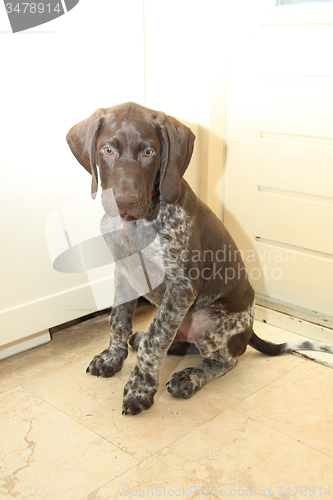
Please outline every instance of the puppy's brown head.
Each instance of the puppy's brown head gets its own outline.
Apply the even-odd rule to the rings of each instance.
[[[106,193],[112,190],[120,214],[131,216],[138,219],[146,216],[150,207],[154,186],[159,182],[160,195],[167,204],[177,202],[181,192],[181,179],[191,159],[195,137],[190,129],[175,119],[160,112],[154,111],[134,103],[125,103],[111,108],[99,109],[90,116],[70,129],[66,137],[73,154],[85,169],[92,174],[92,198],[96,197],[98,186],[98,165],[102,190]],[[106,196],[102,202],[108,212]]]

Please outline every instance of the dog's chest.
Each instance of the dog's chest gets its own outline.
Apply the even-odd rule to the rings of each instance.
[[[184,261],[186,254],[192,225],[191,219],[182,208],[176,205],[162,205],[157,218],[152,221],[141,219],[133,221],[126,221],[119,217],[104,216],[101,222],[101,231],[113,258],[118,264],[132,285],[136,287],[133,271],[133,267],[129,268],[128,263],[135,258],[140,266],[145,267],[144,272],[152,290],[156,288],[163,282],[174,281],[184,275]]]
[[[188,248],[192,227],[192,219],[188,216],[183,208],[177,205],[166,205],[164,210],[160,214],[157,224],[157,230],[163,255],[166,279],[172,281],[184,275],[184,263],[188,254]]]

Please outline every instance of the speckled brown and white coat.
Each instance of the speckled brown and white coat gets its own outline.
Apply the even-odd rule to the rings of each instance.
[[[110,346],[94,357],[86,370],[93,375],[110,377],[120,370],[128,353],[128,342],[137,350],[137,362],[124,389],[123,414],[136,414],[152,406],[158,386],[158,371],[165,353],[180,354],[199,352],[203,358],[198,365],[172,374],[167,390],[175,397],[189,398],[206,383],[223,375],[235,366],[240,355],[244,353],[248,344],[267,354],[274,355],[300,348],[300,344],[288,343],[277,345],[260,340],[253,331],[254,307],[254,293],[239,252],[229,233],[220,221],[203,202],[197,198],[183,177],[191,158],[195,138],[191,130],[176,119],[133,103],[126,103],[115,107],[97,110],[92,116],[72,127],[66,138],[75,157],[92,175],[92,196],[96,196],[99,169],[105,213],[101,223],[101,231],[116,260],[115,298],[110,317]],[[149,290],[144,296],[158,307],[157,314],[146,332],[138,332],[132,335],[132,319],[137,299],[127,300],[129,290],[139,290],[133,274],[121,261],[128,250],[128,240],[131,239],[131,253],[141,252],[144,243],[158,256],[153,265],[163,267],[164,279],[158,286]],[[302,348],[332,351],[328,346],[305,342]],[[158,252],[154,250],[154,241],[158,241]],[[121,231],[115,231],[115,223]]]

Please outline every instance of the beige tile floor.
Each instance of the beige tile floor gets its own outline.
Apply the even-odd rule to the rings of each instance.
[[[51,343],[0,362],[0,499],[101,500],[120,498],[189,498],[198,499],[221,498],[316,498],[331,500],[333,496],[333,369],[293,354],[271,359],[249,348],[234,370],[206,386],[190,400],[176,400],[167,391],[165,385],[172,372],[198,362],[199,356],[167,357],[163,363],[160,376],[160,385],[153,408],[136,416],[121,415],[122,389],[135,362],[135,353],[131,351],[122,371],[111,379],[96,378],[84,372],[92,356],[108,346],[108,324],[106,315],[55,333]],[[291,335],[267,324],[256,322],[257,334],[272,340],[279,334],[287,338]],[[135,329],[145,329],[155,311],[145,305],[139,309],[135,318]]]

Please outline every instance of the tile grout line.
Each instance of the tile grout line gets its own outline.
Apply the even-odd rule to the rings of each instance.
[[[153,453],[146,457],[139,459],[135,457],[130,453],[124,450],[112,441],[102,436],[97,432],[87,426],[76,418],[47,401],[42,397],[36,394],[32,390],[20,385],[16,386],[16,388],[20,388],[30,393],[44,402],[48,405],[71,419],[105,441],[109,443],[117,449],[125,453],[136,461],[133,465],[128,467],[124,472],[109,481],[106,482],[88,494],[88,496],[97,491],[104,486],[112,483],[121,478],[125,474],[147,460],[158,455],[162,451],[178,442],[181,439],[200,428],[205,424],[220,416],[228,410],[231,409],[240,415],[246,416],[249,420],[254,421],[261,425],[263,425],[273,432],[277,432],[282,435],[302,444],[311,449],[331,458],[331,456],[309,445],[290,436],[271,428],[271,427],[256,420],[244,414],[235,408],[236,405],[257,393],[261,390],[275,382],[284,376],[304,365],[302,364],[308,360],[303,360],[300,364],[290,369],[273,380],[256,391],[221,411],[216,415],[203,422],[194,428],[185,433],[177,439],[160,448]],[[81,499],[87,498],[87,494]]]
[[[235,411],[235,412],[244,417],[245,417],[251,421],[255,422],[260,425],[262,425],[268,429],[273,432],[275,432],[296,442],[306,447],[327,457],[328,457],[333,460],[333,456],[330,455],[309,445],[303,441],[295,438],[285,433],[275,429],[271,427],[267,424],[259,421],[254,418],[247,415],[239,410],[235,409],[232,410]]]
[[[134,456],[130,452],[126,451],[112,441],[104,437],[94,430],[88,427],[82,422],[75,417],[58,408],[43,398],[31,391],[32,390],[25,387],[21,383],[14,388],[10,389],[21,388],[27,391],[37,397],[43,401],[51,407],[55,409],[71,419],[80,425],[93,433],[104,441],[108,442],[117,449],[122,451],[135,460],[137,463],[127,469],[130,470],[143,462],[159,453],[166,448],[174,444],[178,441],[192,432],[198,429],[203,425],[211,421],[218,416],[222,415],[224,413],[229,409],[233,409],[239,413],[239,411],[235,409],[236,405],[257,393],[259,391],[255,391],[251,394],[240,400],[236,403],[232,404],[227,408],[221,411],[216,415],[212,417],[198,425],[194,428],[185,433],[177,439],[160,448],[153,453],[151,453],[148,457],[144,457],[140,459]],[[285,375],[291,372],[300,366],[302,366],[306,359],[303,359],[301,363],[297,366],[291,368],[287,371],[259,389],[261,390],[268,386],[272,383],[278,380]],[[31,382],[41,377],[37,375]],[[124,474],[126,471],[119,476],[117,478]]]
[[[250,398],[263,389],[274,383],[284,376],[289,374],[296,369],[301,366],[306,362],[310,360],[308,359],[301,359],[302,361],[303,362],[298,365],[293,367],[273,380],[264,385],[259,389],[254,391],[254,392],[242,399],[230,407],[232,408],[241,402],[245,401]],[[297,356],[297,357],[302,358],[301,356]],[[287,353],[290,354],[294,354],[292,353]]]
[[[257,391],[255,391],[250,395],[241,400],[230,407],[232,409],[240,415],[244,416],[249,419],[256,422],[261,425],[263,425],[267,428],[274,432],[276,432],[282,435],[291,439],[296,442],[301,444],[312,450],[316,451],[321,454],[328,457],[333,459],[332,456],[311,446],[306,443],[278,430],[274,429],[267,424],[260,422],[254,418],[249,416],[245,413],[241,412],[240,410],[235,408],[238,404],[245,401],[250,398],[263,389],[274,383],[284,376],[289,374],[300,367],[304,365],[305,362],[314,361],[310,359],[304,359],[302,363],[292,368],[288,371],[272,381],[262,387]],[[302,357],[295,353],[291,353],[298,357]]]
[[[120,475],[104,484],[81,499],[79,500],[84,500],[88,498],[91,494],[97,491],[102,487],[113,482],[118,479],[129,471],[133,468],[144,463],[146,461],[154,457],[165,449],[173,445],[179,441],[181,439],[195,431],[207,423],[211,421],[222,414],[226,411],[230,409],[230,407],[222,411],[218,414],[212,417],[204,422],[193,429],[185,433],[181,436],[175,440],[169,443],[161,448],[157,450],[148,457],[146,457],[139,461],[139,463],[134,465]]]
[[[273,380],[259,389],[242,399],[241,399],[227,408],[223,410],[216,415],[203,422],[193,429],[190,430],[175,440],[169,443],[161,448],[157,450],[148,457],[146,457],[138,462],[141,463],[159,453],[166,448],[176,443],[181,439],[195,431],[200,428],[207,423],[226,412],[227,410],[234,409],[235,406],[243,401],[245,401],[248,397],[252,397],[253,395],[274,382],[278,380],[285,375],[288,374],[300,366],[308,360],[304,359],[299,365],[292,368],[283,374]],[[236,411],[238,410],[233,410]]]
[[[123,476],[133,469],[142,464],[146,461],[156,456],[165,449],[176,443],[181,439],[202,427],[203,425],[207,424],[227,411],[231,409],[248,420],[255,422],[260,425],[262,425],[268,429],[292,440],[306,447],[332,459],[333,457],[291,436],[272,428],[268,425],[248,416],[235,408],[236,405],[252,396],[259,391],[254,391],[252,394],[223,410],[216,415],[207,420],[191,430],[183,434],[183,435],[159,449],[147,457],[139,459],[130,454],[108,439],[102,436],[97,432],[88,427],[74,417],[61,410],[41,397],[37,395],[29,389],[22,386],[16,386],[28,392],[41,400],[48,405],[66,416],[113,446],[117,449],[125,453],[138,462],[130,466],[120,474],[114,478],[102,484],[81,498],[83,500],[89,498],[89,496],[105,486],[119,480]],[[285,375],[291,372],[303,364],[302,364],[292,368],[287,372],[264,386],[260,390],[268,386]]]
[[[253,418],[248,416],[235,408],[236,405],[244,401],[258,392],[264,388],[267,387],[281,378],[304,364],[309,360],[304,359],[303,362],[296,366],[291,368],[286,372],[273,380],[256,391],[228,407],[209,419],[199,425],[193,429],[187,432],[175,440],[157,450],[148,457],[146,457],[139,461],[139,463],[127,470],[130,470],[138,465],[143,464],[147,460],[156,456],[160,453],[165,449],[173,445],[186,436],[199,429],[204,425],[210,422],[216,418],[221,416],[222,414],[231,409],[240,415],[247,418],[248,420],[253,421],[260,425],[263,425],[271,431],[276,432],[305,446],[308,448],[318,452],[325,456],[332,457],[321,451],[308,445],[307,444],[277,430],[273,429],[266,424],[262,424],[262,423]],[[109,484],[113,482],[119,478],[128,471],[126,471],[116,478],[104,484]],[[83,500],[88,497],[87,496],[80,499]],[[99,488],[89,494],[96,492]],[[102,485],[102,487],[106,485]]]
[[[48,405],[52,408],[61,413],[94,434],[113,446],[127,455],[133,459],[138,461],[138,463],[133,465],[134,467],[143,461],[135,457],[130,453],[121,448],[121,447],[100,434],[96,431],[87,426],[82,422],[72,415],[71,415],[60,409],[56,406],[33,392],[29,389],[22,386],[16,386],[28,392],[35,397],[39,398],[42,401]],[[133,467],[131,467],[127,470],[129,470]],[[142,459],[145,460],[146,458]]]
[[[35,397],[36,397],[48,405],[52,408],[61,413],[86,429],[92,433],[113,446],[118,450],[124,453],[130,457],[138,462],[130,466],[120,474],[114,478],[101,485],[97,488],[88,494],[88,496],[97,491],[104,486],[113,482],[117,480],[134,468],[138,466],[148,459],[154,456],[159,450],[146,457],[139,459],[135,457],[129,452],[124,450],[116,444],[100,434],[96,431],[88,427],[83,423],[76,418],[63,411],[58,408],[53,404],[47,401],[43,398],[41,396],[37,395],[29,389],[20,385],[15,388],[20,388],[28,392]],[[86,495],[81,499],[83,500],[88,497]]]

